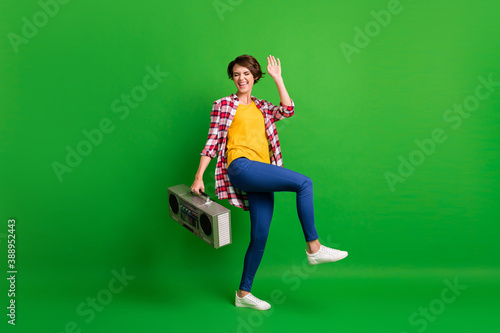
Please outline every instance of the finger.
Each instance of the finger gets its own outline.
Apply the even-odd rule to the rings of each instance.
[[[277,62],[278,60],[278,66],[281,67],[280,59],[278,57]]]
[[[267,59],[268,65],[271,65],[270,55],[269,57],[268,55]]]

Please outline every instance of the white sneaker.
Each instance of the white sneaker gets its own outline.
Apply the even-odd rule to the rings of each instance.
[[[338,261],[347,257],[348,253],[349,252],[338,250],[321,245],[320,250],[313,254],[309,254],[306,249],[308,261],[310,265],[315,265],[323,263],[333,262]]]
[[[271,305],[268,303],[255,297],[255,296],[250,293],[243,297],[242,298],[238,297],[237,293],[236,291],[235,300],[235,305],[238,307],[247,307],[252,308],[258,310],[267,310],[271,308]]]

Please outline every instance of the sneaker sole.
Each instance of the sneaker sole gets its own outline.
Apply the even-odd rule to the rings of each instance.
[[[270,309],[272,307],[266,308],[260,308],[247,305],[241,304],[236,303],[235,305],[236,307],[249,308],[257,310],[265,311]]]

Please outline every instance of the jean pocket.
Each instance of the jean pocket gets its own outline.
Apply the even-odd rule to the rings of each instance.
[[[248,160],[245,158],[240,157],[232,161],[229,166],[227,171],[230,178],[232,176],[237,176],[243,171],[245,163]]]

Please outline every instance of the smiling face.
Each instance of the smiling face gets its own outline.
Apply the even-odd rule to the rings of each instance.
[[[233,68],[233,76],[232,78],[238,90],[238,95],[241,94],[251,93],[254,83],[254,79],[253,75],[249,69],[245,67],[235,64]]]

